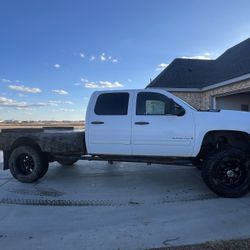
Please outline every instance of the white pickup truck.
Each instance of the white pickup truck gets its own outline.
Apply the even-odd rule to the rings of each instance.
[[[86,118],[85,131],[49,129],[5,129],[0,134],[0,150],[4,150],[4,169],[9,169],[14,177],[22,182],[33,182],[44,176],[48,169],[49,162],[57,161],[64,165],[72,165],[78,160],[103,160],[111,162],[116,161],[141,162],[149,163],[194,165],[201,169],[201,175],[207,185],[218,195],[226,197],[239,197],[247,193],[250,187],[250,113],[246,112],[212,110],[214,111],[198,111],[180,99],[165,90],[149,88],[141,90],[99,91],[93,93],[88,104]]]

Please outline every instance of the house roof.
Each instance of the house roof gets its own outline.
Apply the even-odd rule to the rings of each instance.
[[[227,50],[220,56],[214,60],[209,60],[187,59],[177,58],[154,79],[147,87],[181,88],[199,88],[199,89],[213,85],[234,78],[250,73],[250,37],[248,39],[242,42]]]

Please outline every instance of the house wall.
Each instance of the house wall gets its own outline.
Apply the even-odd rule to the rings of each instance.
[[[198,109],[202,108],[201,107],[201,97],[202,93],[198,92],[172,92],[171,90],[171,93],[185,101],[194,107]]]
[[[230,95],[236,93],[240,93],[250,91],[250,79],[231,84],[225,86],[210,90],[202,92],[179,92],[175,91],[171,93],[177,96],[193,106],[198,109],[206,109],[213,108],[213,101],[215,97]]]

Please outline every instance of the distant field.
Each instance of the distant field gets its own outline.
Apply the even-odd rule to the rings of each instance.
[[[39,122],[35,123],[19,124],[12,124],[4,123],[0,124],[0,131],[1,129],[14,128],[34,128],[51,127],[65,127],[65,128],[69,127],[73,127],[77,129],[80,129],[84,128],[84,122],[77,122],[67,123],[63,123],[55,122],[57,123],[49,122],[51,123],[43,122]]]

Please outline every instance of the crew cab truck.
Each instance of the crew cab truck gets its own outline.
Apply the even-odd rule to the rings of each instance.
[[[3,130],[0,134],[0,148],[4,153],[4,169],[9,169],[14,177],[21,182],[34,182],[46,174],[50,162],[57,161],[63,165],[72,165],[78,160],[102,160],[111,162],[118,161],[170,164],[194,165],[201,169],[201,175],[207,186],[217,194],[224,197],[240,197],[247,193],[250,187],[250,113],[237,111],[225,111],[221,110],[199,111],[180,99],[163,89],[150,88],[141,90],[98,91],[93,93],[89,102],[86,115],[85,131],[49,129],[31,129]]]

